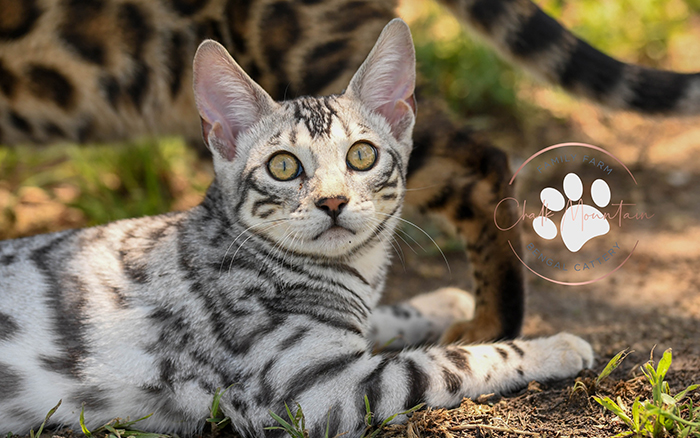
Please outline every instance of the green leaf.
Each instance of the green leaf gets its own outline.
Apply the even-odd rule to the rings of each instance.
[[[661,359],[658,364],[656,372],[659,380],[663,380],[665,377],[671,365],[672,361],[672,351],[669,347],[664,353]]]
[[[689,392],[695,391],[696,389],[700,387],[700,385],[698,384],[694,384],[679,393],[674,397],[676,401],[679,401],[683,399],[687,394]]]
[[[83,403],[80,414],[79,421],[81,428],[82,432],[88,437],[92,437],[92,434],[87,428],[85,425],[84,416],[84,410],[85,404]]]
[[[669,406],[675,406],[676,402],[675,398],[666,393],[661,393],[660,398],[661,396],[661,401],[665,404]]]
[[[596,386],[610,375],[621,363],[627,356],[630,352],[625,349],[617,353],[607,364],[603,370],[599,375],[596,380]]]
[[[633,421],[627,416],[620,406],[607,396],[602,398],[597,396],[593,396],[594,400],[606,409],[610,411],[630,426],[634,425]]]

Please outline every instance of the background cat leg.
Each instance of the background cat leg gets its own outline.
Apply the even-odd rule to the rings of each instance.
[[[525,287],[522,266],[511,250],[520,251],[520,233],[518,225],[507,231],[498,230],[494,222],[494,212],[499,201],[512,195],[513,187],[508,184],[511,176],[506,154],[479,138],[466,127],[457,125],[441,107],[433,102],[422,102],[414,134],[414,148],[409,165],[408,191],[405,200],[423,211],[443,214],[454,226],[465,242],[472,270],[476,306],[473,320],[455,322],[442,337],[443,342],[465,341],[470,342],[514,338],[520,334],[524,313]],[[498,209],[498,224],[509,225],[516,222],[518,213],[511,203],[502,203]]]
[[[458,322],[474,319],[474,299],[472,295],[458,288],[445,287],[431,292],[418,295],[407,301],[391,305],[379,306],[372,312],[369,319],[371,326],[369,337],[374,346],[375,350],[396,349],[425,344],[433,344],[438,342],[440,338],[450,326]]]

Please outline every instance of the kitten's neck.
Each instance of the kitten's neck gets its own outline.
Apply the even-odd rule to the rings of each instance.
[[[299,283],[299,276],[308,276],[310,290],[322,288],[327,300],[338,300],[348,303],[357,311],[352,314],[332,313],[328,317],[345,321],[364,332],[369,310],[375,306],[383,289],[388,262],[387,252],[381,240],[368,245],[360,251],[344,259],[331,259],[281,251],[277,244],[253,233],[231,213],[227,212],[225,206],[231,204],[231,200],[224,199],[226,195],[214,180],[201,204],[191,211],[184,232],[185,245],[189,252],[197,253],[198,270],[202,273],[214,269],[216,279],[231,276],[231,280],[223,281],[231,294],[221,294],[215,299],[225,299],[236,296],[235,286],[241,283],[241,275],[264,277],[268,274],[277,286],[265,292],[271,295],[265,299],[284,299],[289,307],[294,307],[294,295]],[[308,299],[299,296],[305,310],[314,311]],[[291,295],[285,295],[285,286],[279,285],[294,285]]]

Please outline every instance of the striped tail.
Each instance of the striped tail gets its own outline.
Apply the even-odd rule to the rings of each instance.
[[[688,115],[700,113],[700,73],[680,73],[627,64],[608,56],[577,37],[529,0],[439,0],[459,18],[484,37],[507,58],[524,67],[534,75],[547,81],[561,86],[573,94],[584,96],[611,108],[635,111],[650,114],[673,115]]]

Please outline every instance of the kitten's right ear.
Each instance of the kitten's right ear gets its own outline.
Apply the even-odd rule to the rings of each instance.
[[[233,160],[236,155],[237,141],[239,135],[247,130],[265,115],[273,111],[278,104],[256,83],[252,80],[234,60],[222,45],[212,40],[205,40],[199,47],[194,57],[193,76],[195,100],[202,122],[202,130],[205,143],[210,150],[228,161]]]

